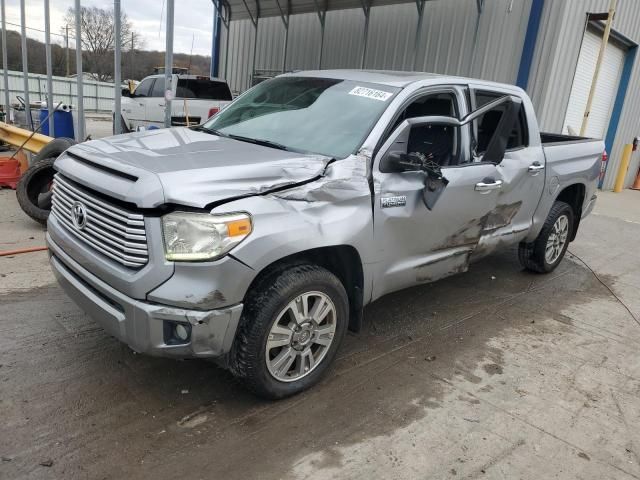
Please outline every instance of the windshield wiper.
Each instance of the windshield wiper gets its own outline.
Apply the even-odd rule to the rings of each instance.
[[[215,135],[223,137],[227,137],[229,135],[224,134],[221,132],[217,130],[208,128],[202,125],[195,125],[197,126],[189,127],[193,130]]]
[[[233,139],[246,142],[268,147],[272,148],[286,151],[290,151],[289,147],[279,143],[268,140],[262,139],[258,139],[231,134],[225,136],[227,136]]]

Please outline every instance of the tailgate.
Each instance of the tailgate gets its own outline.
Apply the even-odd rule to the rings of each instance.
[[[209,118],[214,115],[230,102],[229,101],[213,100],[187,99],[176,98],[172,103],[172,113],[171,120],[172,126],[186,126],[197,125],[203,123]]]

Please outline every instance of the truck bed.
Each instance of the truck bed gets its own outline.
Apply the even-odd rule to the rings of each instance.
[[[541,132],[540,134],[542,146],[547,146],[559,144],[574,143],[579,143],[594,142],[598,140],[592,138],[554,133]]]

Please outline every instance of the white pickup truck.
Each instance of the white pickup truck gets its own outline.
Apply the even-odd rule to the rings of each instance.
[[[192,75],[172,74],[172,83],[171,122],[172,126],[186,126],[200,124],[213,115],[232,100],[232,95],[228,85],[223,79]],[[164,74],[145,77],[133,91],[123,90],[123,95],[120,116],[123,133],[151,127],[163,127],[165,116],[165,95]],[[115,132],[115,120],[117,116],[115,111],[113,115]]]

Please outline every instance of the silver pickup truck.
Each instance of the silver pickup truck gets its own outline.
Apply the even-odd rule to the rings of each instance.
[[[69,296],[109,332],[136,351],[161,356],[215,358],[258,394],[271,398],[287,397],[316,383],[331,364],[348,329],[359,330],[363,319],[363,306],[388,293],[466,271],[471,263],[495,251],[518,244],[521,264],[532,272],[551,272],[560,262],[581,221],[595,204],[603,141],[540,133],[530,98],[518,87],[477,80],[419,73],[348,71],[317,71],[286,74],[255,86],[203,125],[128,134],[71,146],[57,161],[52,210],[47,237],[53,271]]]

